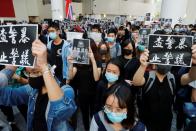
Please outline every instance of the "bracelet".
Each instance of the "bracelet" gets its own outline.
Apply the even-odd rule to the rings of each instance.
[[[46,67],[42,72],[42,74],[46,74],[46,73],[50,72],[50,70],[48,66],[46,66]]]
[[[49,70],[46,70],[42,73],[43,75],[49,73],[51,71]]]

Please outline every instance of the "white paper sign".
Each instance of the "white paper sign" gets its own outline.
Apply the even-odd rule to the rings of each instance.
[[[92,38],[96,43],[100,43],[102,39],[102,34],[100,33],[93,32],[89,32],[88,34],[89,38]]]
[[[67,40],[73,42],[73,39],[82,39],[83,35],[83,33],[75,32],[66,32]]]

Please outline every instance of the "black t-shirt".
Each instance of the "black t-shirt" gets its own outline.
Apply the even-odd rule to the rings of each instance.
[[[140,61],[136,58],[129,59],[125,59],[124,56],[120,55],[122,56],[120,56],[116,58],[120,63],[121,67],[125,68],[124,69],[124,73],[123,71],[124,75],[124,79],[128,80],[132,80],[135,73],[139,67],[140,65]]]
[[[47,124],[45,116],[46,109],[48,104],[48,96],[47,92],[46,94],[43,94],[39,93],[36,101],[35,108],[34,116],[33,125],[33,131],[47,131]]]
[[[143,113],[143,118],[147,126],[149,125],[155,129],[161,131],[167,128],[164,128],[168,126],[171,124],[172,116],[172,107],[174,100],[174,96],[171,91],[167,77],[167,75],[164,79],[163,82],[160,82],[158,78],[157,79],[157,75],[152,86],[150,90],[146,93],[144,93],[146,90],[148,88],[144,86],[142,90],[143,90],[143,102],[144,106],[142,107]],[[146,73],[145,76],[146,82],[148,81],[149,73]],[[176,76],[175,81],[179,81],[181,80],[177,80],[181,77],[177,77]]]
[[[102,108],[104,105],[103,98],[104,100],[104,94],[109,90],[108,85],[108,83],[104,80],[102,80],[98,82],[96,92],[95,107],[95,111],[98,112],[101,110],[102,110]]]
[[[50,54],[50,60],[51,58],[50,63],[52,65],[56,65],[55,74],[55,75],[62,83],[63,78],[62,69],[63,69],[62,54],[62,48],[64,41],[62,40],[61,44],[57,45],[53,45],[55,44],[52,42]]]
[[[77,68],[77,72],[75,76],[73,81],[75,86],[77,87],[79,95],[81,94],[86,95],[94,95],[96,90],[96,83],[94,79],[93,72],[93,68],[91,64],[90,65],[86,65],[74,64],[73,66]],[[101,62],[97,62],[97,67],[100,68],[101,68]]]

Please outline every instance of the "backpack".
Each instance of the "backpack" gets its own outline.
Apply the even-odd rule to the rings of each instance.
[[[156,76],[156,75],[155,71],[150,71],[149,73],[149,77],[145,85],[145,89],[146,89],[144,92],[145,95],[152,87],[152,86],[154,83]],[[172,95],[174,95],[174,93],[176,86],[174,75],[170,72],[169,72],[166,74],[169,85]]]
[[[100,118],[99,113],[96,113],[94,116],[95,122],[96,122],[98,127],[98,131],[107,131],[105,127]],[[131,129],[129,130],[132,131],[146,131],[146,127],[145,126],[142,122],[138,121],[136,125]]]
[[[142,112],[144,102],[143,99],[144,95],[149,92],[153,85],[156,77],[156,75],[155,71],[150,71],[149,74],[149,76],[147,81],[145,85],[144,86],[144,90],[141,88],[140,88],[138,93],[137,96],[137,103],[139,110],[139,115],[141,119],[143,112],[142,114],[143,110]],[[169,72],[165,75],[167,75],[167,78],[171,92],[173,96],[175,95],[174,90],[175,92],[176,85],[174,75],[170,72]]]
[[[116,58],[120,49],[120,44],[118,43],[115,44],[116,50]]]
[[[185,102],[183,106],[183,111],[186,117],[186,125],[189,125],[194,118],[196,121],[196,102]]]

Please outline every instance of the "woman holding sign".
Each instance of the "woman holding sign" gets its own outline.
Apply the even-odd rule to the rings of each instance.
[[[75,86],[78,90],[78,96],[79,104],[81,109],[83,121],[85,129],[85,130],[89,130],[89,116],[90,114],[91,118],[94,113],[94,101],[96,93],[96,84],[99,79],[100,79],[101,71],[101,64],[98,52],[97,47],[94,41],[95,40],[90,39],[90,45],[89,52],[90,64],[88,65],[77,64],[73,64],[73,58],[71,55],[68,59],[70,65],[69,74],[69,78],[72,79]]]
[[[47,48],[41,41],[37,40],[32,43],[32,51],[33,55],[37,57],[36,65],[33,69],[27,68],[28,73],[29,71],[29,85],[26,85],[19,88],[0,88],[0,105],[13,106],[13,105],[28,104],[27,121],[27,131],[50,131],[54,130],[57,131],[68,130],[72,130],[68,123],[68,121],[77,108],[74,101],[74,94],[73,89],[69,86],[63,86],[61,89],[51,73],[47,63]]]
[[[172,117],[172,109],[175,92],[175,85],[177,84],[186,85],[191,82],[191,81],[196,80],[196,67],[192,66],[189,72],[180,76],[175,76],[171,73],[170,72],[171,66],[165,65],[157,65],[155,70],[156,71],[147,73],[145,71],[148,64],[147,62],[149,55],[149,51],[146,49],[142,54],[140,58],[140,62],[141,64],[137,71],[136,72],[133,78],[133,84],[136,86],[142,86],[141,106],[138,108],[141,108],[139,113],[141,118],[146,126],[148,131],[170,131],[171,127]],[[192,45],[192,60],[193,64],[196,64],[196,45]],[[175,81],[179,81],[180,82],[175,82]]]

